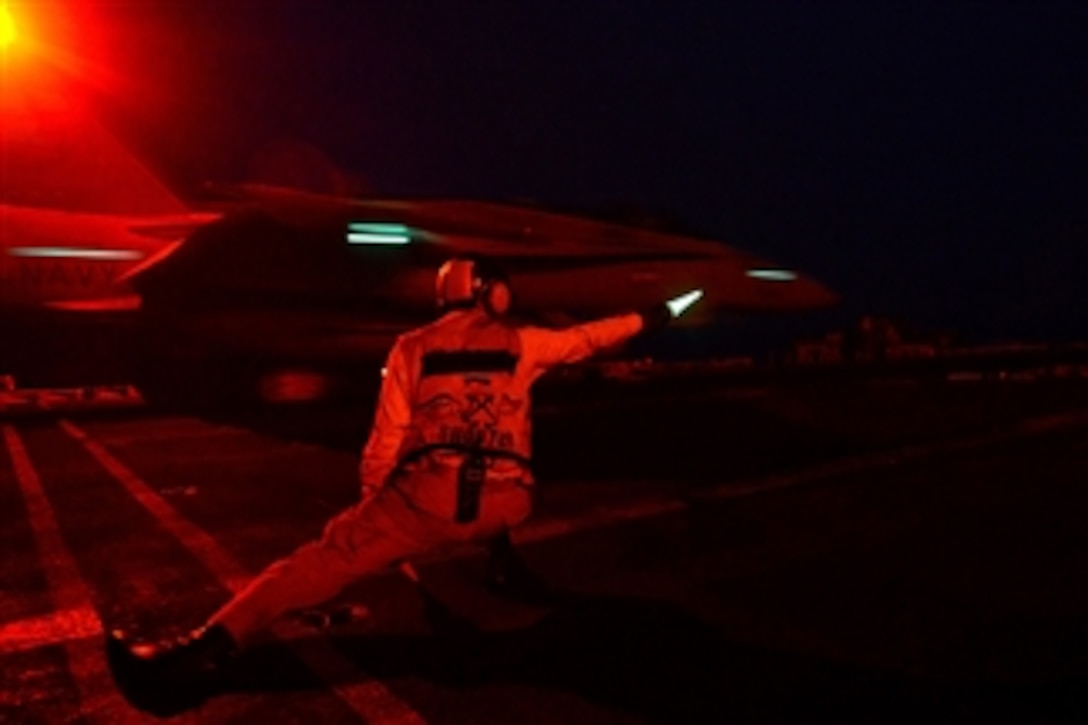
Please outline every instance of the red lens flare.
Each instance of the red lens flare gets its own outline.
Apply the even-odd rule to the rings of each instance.
[[[18,31],[8,5],[4,4],[0,6],[0,50],[5,49],[14,44],[18,37]]]
[[[0,0],[0,104],[8,109],[48,105],[54,107],[71,105],[72,96],[82,89],[113,90],[119,87],[119,80],[103,61],[106,48],[102,21],[96,17],[96,8],[89,2],[66,1],[14,2]]]

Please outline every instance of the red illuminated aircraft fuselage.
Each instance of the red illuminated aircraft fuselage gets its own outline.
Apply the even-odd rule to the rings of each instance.
[[[518,314],[539,320],[570,320],[643,309],[697,288],[706,294],[682,322],[703,324],[726,312],[798,312],[832,305],[837,297],[819,282],[721,243],[509,205],[486,202],[434,200],[396,201],[356,200],[311,195],[291,190],[250,187],[248,203],[222,223],[200,230],[175,253],[133,277],[134,288],[143,296],[145,312],[178,329],[183,337],[203,339],[208,347],[267,357],[324,360],[381,359],[396,333],[435,317],[434,276],[439,265],[451,256],[474,255],[495,261],[511,276]]]
[[[15,324],[47,314],[52,322],[91,328],[102,314],[129,319],[133,333],[126,342],[125,370],[133,370],[132,351],[149,355],[150,367],[172,389],[171,371],[214,377],[207,369],[217,358],[244,359],[247,365],[355,366],[380,361],[397,333],[434,317],[434,271],[449,256],[474,255],[496,260],[511,276],[519,313],[538,320],[569,320],[642,309],[697,288],[706,295],[685,319],[697,325],[723,312],[811,310],[833,304],[836,296],[816,281],[720,243],[497,203],[462,201],[361,201],[264,188],[225,212],[133,214],[86,213],[0,204],[0,321]],[[50,345],[41,345],[53,368],[80,367],[84,347],[61,360]],[[32,338],[24,332],[17,335],[29,353]],[[79,380],[80,369],[66,370],[66,381]],[[31,328],[37,336],[48,334],[34,321]]]
[[[838,297],[815,279],[715,241],[501,203],[457,200],[355,200],[252,185],[244,188],[250,202],[294,234],[277,242],[280,247],[297,247],[297,257],[322,258],[336,269],[310,264],[292,270],[297,274],[316,267],[328,284],[358,284],[357,294],[411,308],[433,308],[433,272],[441,261],[453,255],[474,255],[495,260],[514,278],[519,303],[523,310],[593,315],[648,305],[697,287],[706,290],[701,309],[721,311],[803,311],[832,305]],[[275,274],[266,264],[272,243],[244,245],[253,277]],[[242,243],[222,241],[218,247],[240,253]]]
[[[123,344],[131,352],[154,351],[146,370],[188,372],[199,379],[215,377],[192,371],[218,355],[251,362],[291,360],[349,365],[381,359],[395,334],[434,316],[434,273],[445,259],[461,254],[493,258],[510,273],[520,312],[546,319],[551,316],[586,317],[640,309],[697,288],[706,293],[689,318],[696,323],[722,311],[797,311],[827,306],[835,296],[816,281],[718,243],[515,206],[475,201],[377,201],[325,196],[272,187],[240,186],[225,213],[195,214],[108,132],[72,91],[74,84],[57,69],[91,68],[17,30],[9,17],[0,40],[20,52],[6,53],[0,81],[0,145],[4,150],[0,180],[0,321],[16,344],[0,345],[0,372],[18,363],[34,371],[44,359],[77,377],[87,370],[88,347],[111,348],[115,342],[98,334],[103,322],[133,333]],[[74,340],[72,325],[86,332],[74,349],[57,352],[55,340]],[[32,61],[53,59],[47,68]]]
[[[73,213],[62,211],[0,205],[0,307],[8,308],[10,315],[16,310],[49,309],[77,312],[133,310],[140,306],[140,299],[129,283],[131,276],[143,268],[161,262],[193,230],[216,219],[218,215],[191,214],[142,216]]]

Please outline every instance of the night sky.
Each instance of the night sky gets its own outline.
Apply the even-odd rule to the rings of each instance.
[[[137,0],[99,5],[100,41],[125,86],[105,100],[114,123],[179,189],[192,191],[201,180],[290,180],[316,188],[330,185],[322,157],[349,174],[350,188],[381,196],[452,197],[529,201],[560,206],[634,206],[675,218],[700,233],[811,273],[845,296],[838,320],[868,312],[895,315],[920,327],[956,330],[971,340],[1088,338],[1084,282],[1088,258],[1088,3],[832,2],[499,1]],[[282,159],[312,159],[300,167]]]

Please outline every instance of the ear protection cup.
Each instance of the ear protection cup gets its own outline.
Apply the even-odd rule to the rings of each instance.
[[[513,299],[512,289],[508,282],[503,279],[492,279],[484,284],[480,292],[483,306],[490,315],[498,317],[507,313],[512,305]]]
[[[440,309],[469,306],[479,303],[491,316],[502,316],[511,308],[513,300],[513,289],[502,273],[488,266],[485,262],[471,258],[458,258],[447,261],[440,269],[436,278],[436,298]]]

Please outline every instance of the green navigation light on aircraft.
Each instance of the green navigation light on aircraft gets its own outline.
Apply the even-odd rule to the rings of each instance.
[[[797,279],[797,273],[784,269],[758,268],[748,269],[746,273],[749,277],[766,281],[793,281]]]
[[[408,227],[398,223],[379,223],[353,222],[348,225],[347,242],[353,245],[405,245],[411,242],[411,235]]]
[[[0,49],[4,49],[11,45],[17,40],[18,35],[14,20],[6,3],[0,6]]]
[[[703,292],[700,288],[684,294],[671,300],[666,303],[673,318],[677,318],[698,301],[703,296]]]

